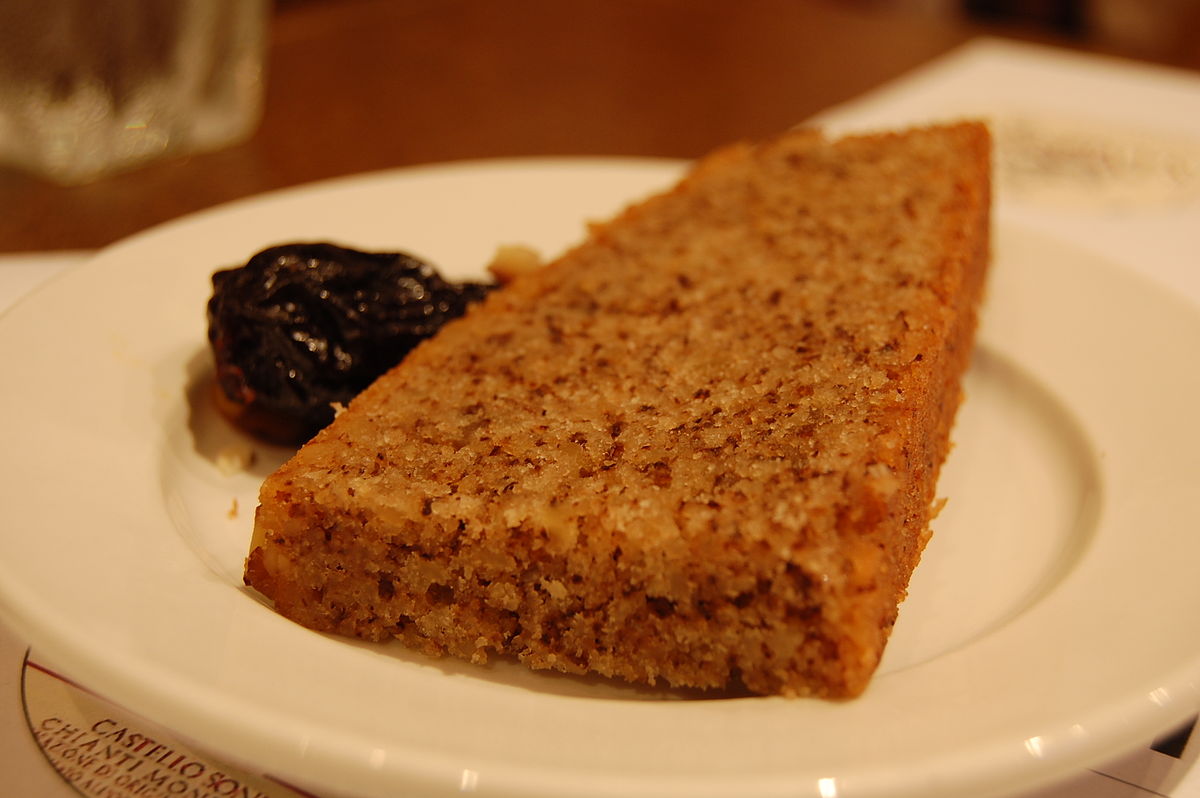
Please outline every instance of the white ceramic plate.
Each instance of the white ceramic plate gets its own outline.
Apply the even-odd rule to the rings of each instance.
[[[620,160],[539,160],[464,164],[359,177],[242,202],[173,223],[128,240],[49,284],[0,319],[0,442],[0,608],[39,651],[91,688],[235,760],[313,788],[372,796],[630,796],[955,797],[1003,794],[1058,776],[1148,739],[1200,706],[1199,547],[1191,495],[1200,476],[1200,375],[1195,367],[1200,321],[1188,306],[1103,260],[1000,223],[989,303],[941,493],[949,497],[880,671],[864,697],[841,703],[763,698],[696,700],[590,680],[424,659],[395,645],[371,646],[311,633],[275,615],[240,584],[258,481],[284,453],[261,447],[250,471],[227,476],[217,465],[219,452],[241,440],[209,408],[204,309],[213,268],[243,262],[258,248],[283,241],[328,239],[369,249],[407,248],[459,276],[477,272],[500,242],[528,242],[551,254],[583,234],[583,224],[676,177],[678,164]]]

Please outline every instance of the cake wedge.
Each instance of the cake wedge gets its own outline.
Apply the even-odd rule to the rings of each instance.
[[[678,185],[590,228],[587,239],[543,268],[518,277],[441,330],[370,387],[263,484],[244,578],[282,614],[312,629],[378,641],[394,638],[430,655],[447,654],[480,663],[501,655],[533,667],[675,686],[829,698],[849,698],[863,692],[877,666],[930,530],[937,479],[961,396],[989,259],[990,139],[984,124],[967,122],[833,139],[801,129],[764,142],[729,146],[698,161]]]

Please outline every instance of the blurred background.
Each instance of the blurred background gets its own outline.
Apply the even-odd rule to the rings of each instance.
[[[1076,46],[1195,68],[1200,67],[1200,3],[1195,0],[862,0],[858,5],[865,7],[892,8],[900,12],[963,20],[990,28],[996,34],[1053,41],[1068,46]]]
[[[887,81],[978,36],[997,36],[1200,72],[1200,0],[571,0],[276,0],[268,9],[261,114],[246,136],[224,148],[161,158],[152,164],[75,185],[60,185],[12,164],[0,168],[0,252],[96,248],[162,221],[228,200],[329,177],[421,163],[485,157],[600,154],[693,157],[729,140],[770,135]],[[20,36],[13,24],[1,36]],[[25,0],[0,0],[3,9]]]

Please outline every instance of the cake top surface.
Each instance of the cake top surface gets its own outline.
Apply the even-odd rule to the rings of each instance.
[[[830,142],[814,132],[799,131],[761,145],[731,147],[704,160],[678,188],[627,211],[544,269],[521,277],[441,332],[368,390],[274,479],[303,481],[315,494],[346,490],[402,524],[425,518],[434,528],[544,529],[551,548],[575,546],[581,534],[618,539],[625,545],[691,550],[735,537],[775,549],[824,543],[847,504],[889,495],[902,459],[900,437],[954,309],[947,305],[959,272],[946,263],[973,257],[963,221],[986,212],[987,132],[977,124],[960,125]]]

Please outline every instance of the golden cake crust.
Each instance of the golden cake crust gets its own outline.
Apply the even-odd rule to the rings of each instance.
[[[796,131],[763,144],[731,146],[702,160],[678,186],[592,228],[586,241],[541,270],[521,275],[415,350],[263,484],[246,579],[283,614],[311,628],[375,640],[397,637],[420,650],[483,662],[493,654],[513,656],[534,667],[699,688],[745,687],[756,692],[846,698],[863,690],[878,662],[926,538],[935,489],[967,363],[988,259],[990,140],[982,124],[966,123],[830,141],[813,131]]]

